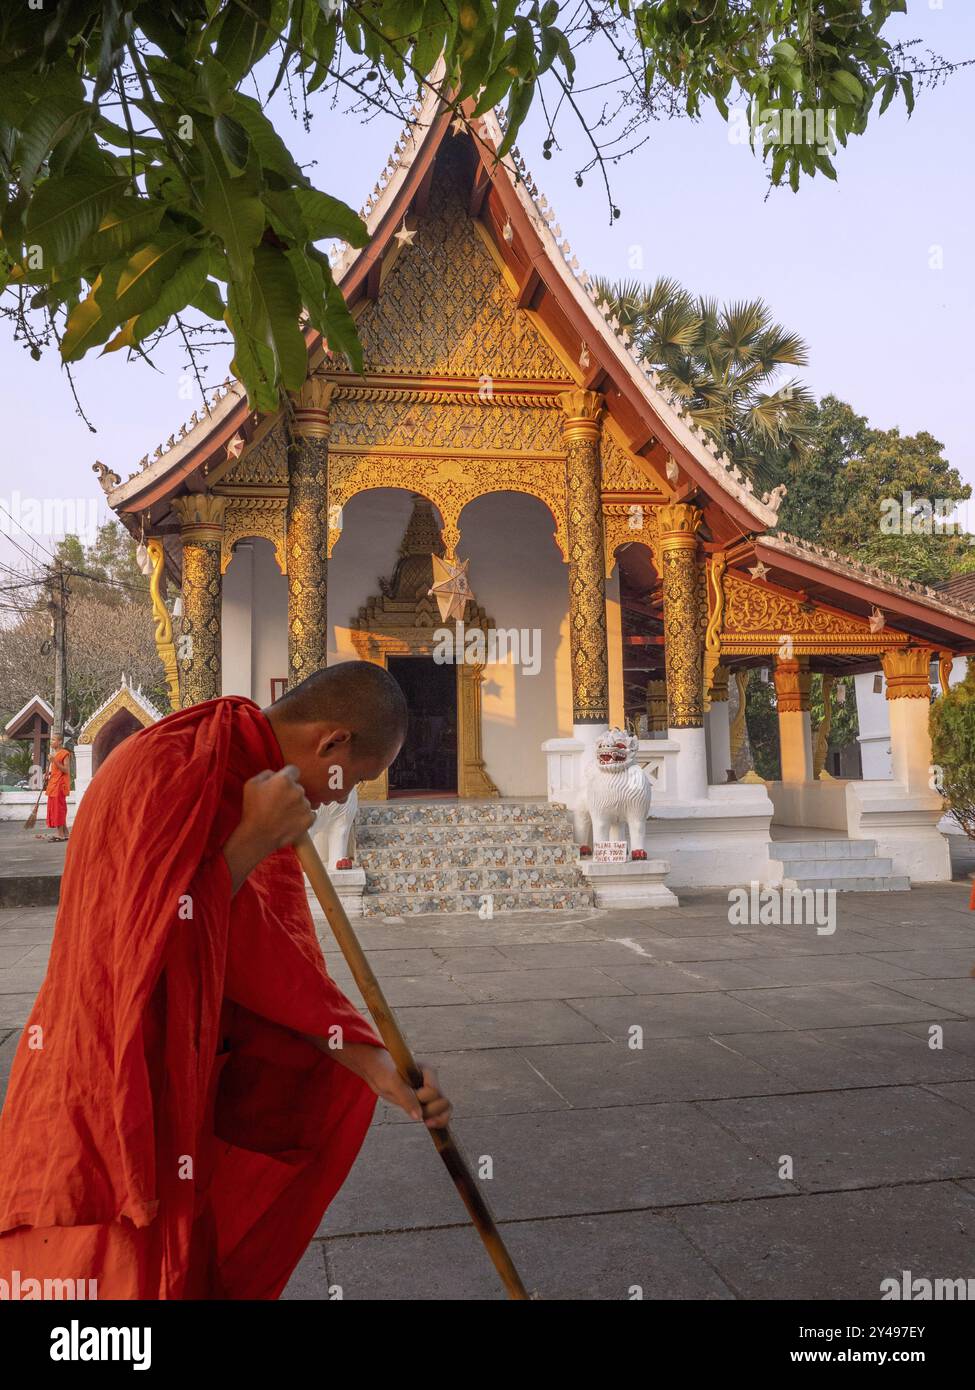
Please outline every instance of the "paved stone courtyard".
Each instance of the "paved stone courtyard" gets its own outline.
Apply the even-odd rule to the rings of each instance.
[[[961,881],[902,894],[840,894],[836,933],[820,936],[814,927],[730,926],[726,893],[684,894],[679,910],[513,914],[486,921],[463,915],[360,925],[361,938],[418,1056],[433,1061],[456,1108],[456,1132],[473,1161],[494,1166],[485,1188],[527,1285],[549,1299],[626,1299],[637,1285],[646,1299],[878,1298],[885,1276],[975,1277],[975,919],[968,909],[969,884]],[[382,1106],[357,1164],[288,1287],[286,1298],[323,1299],[336,1284],[347,1299],[492,1299],[504,1296],[426,1132]],[[0,913],[0,1086],[45,967],[54,909],[17,907]],[[323,935],[329,968],[354,998],[345,963]],[[929,1046],[934,1024],[943,1028],[943,1048]],[[634,1026],[643,1029],[642,1049],[629,1046]]]

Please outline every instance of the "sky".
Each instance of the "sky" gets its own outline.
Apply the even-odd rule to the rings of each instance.
[[[817,396],[834,392],[880,428],[931,432],[967,482],[975,484],[975,447],[971,432],[970,331],[975,305],[975,262],[972,113],[975,109],[975,65],[935,90],[921,92],[910,120],[900,99],[833,157],[839,180],[803,179],[798,193],[769,188],[760,158],[729,138],[729,128],[718,115],[656,123],[643,147],[610,170],[613,197],[622,215],[613,224],[595,173],[578,189],[575,172],[587,157],[585,135],[569,116],[556,127],[561,146],[545,161],[541,111],[531,114],[517,144],[583,268],[611,278],[674,276],[690,290],[726,301],[761,296],[784,326],[806,338],[811,361],[799,374]],[[0,363],[5,427],[0,449],[0,506],[40,534],[32,540],[0,510],[0,562],[19,567],[23,560],[11,537],[41,561],[60,528],[87,530],[107,515],[92,464],[97,458],[125,478],[201,403],[176,348],[159,353],[155,370],[120,353],[87,359],[74,370],[77,392],[96,434],[80,419],[55,352],[33,361],[0,322]],[[317,185],[359,207],[373,185],[400,131],[394,118],[378,117],[367,123],[312,98],[314,119],[307,135],[276,101],[278,128]],[[887,31],[891,37],[913,37],[948,59],[975,58],[975,0],[913,0]],[[230,352],[221,360],[213,353],[208,381],[222,381]]]

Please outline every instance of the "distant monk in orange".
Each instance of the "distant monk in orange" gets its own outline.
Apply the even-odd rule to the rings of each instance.
[[[393,761],[405,737],[408,713],[400,687],[381,667],[352,661],[319,671],[263,711],[247,698],[221,698],[178,712],[121,743],[103,763],[81,802],[69,845],[49,969],[16,1053],[0,1128],[0,1288],[42,1298],[43,1280],[95,1280],[99,1299],[273,1299],[278,1297],[359,1152],[379,1095],[433,1129],[447,1125],[451,1109],[428,1066],[416,1092],[401,1079],[375,1031],[328,977],[293,846],[323,802],[344,801],[355,783],[377,777]]]
[[[52,735],[50,741],[50,755],[46,787],[47,803],[47,826],[56,833],[43,837],[50,840],[61,841],[68,839],[67,824],[67,805],[66,798],[71,789],[70,782],[70,751],[62,746],[62,741],[59,735]]]

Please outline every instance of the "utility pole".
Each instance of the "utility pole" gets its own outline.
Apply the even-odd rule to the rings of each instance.
[[[63,739],[64,733],[67,672],[66,617],[66,578],[62,562],[58,560],[54,565],[48,567],[48,582],[50,595],[49,606],[52,614],[55,667],[54,672],[54,716],[52,734]]]

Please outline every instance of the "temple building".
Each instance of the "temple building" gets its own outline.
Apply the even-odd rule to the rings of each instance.
[[[538,837],[546,839],[545,803],[572,803],[592,740],[610,725],[640,733],[640,758],[654,784],[647,850],[666,862],[671,887],[842,878],[857,886],[898,887],[950,876],[927,727],[932,668],[947,683],[954,657],[975,651],[975,604],[891,577],[777,530],[781,488],[762,496],[638,359],[602,306],[518,153],[494,162],[502,131],[493,113],[475,121],[475,138],[431,97],[414,112],[365,208],[369,245],[337,254],[333,270],[356,320],[366,363],[358,376],[309,329],[307,384],[275,415],[254,414],[236,383],[125,481],[96,464],[111,507],[153,558],[154,623],[174,707],[233,692],[265,703],[322,665],[357,657],[387,665],[407,691],[413,716],[407,746],[385,776],[360,790],[362,824],[375,829],[422,805],[496,803],[492,824],[538,807]],[[809,710],[812,673],[826,678],[882,671],[888,704],[892,777],[870,780],[823,775],[822,748],[814,747]],[[781,780],[733,780],[745,709],[731,719],[729,699],[756,666],[770,670],[777,694]],[[436,560],[465,577],[472,593],[458,622],[442,619],[434,589]],[[554,852],[550,867],[576,871]]]

